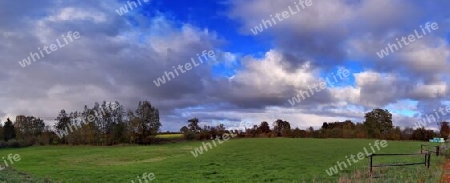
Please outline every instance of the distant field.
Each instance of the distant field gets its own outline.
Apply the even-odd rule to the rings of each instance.
[[[132,182],[138,182],[136,178],[144,173],[154,173],[156,178],[153,182],[291,182],[311,182],[315,180],[319,182],[335,182],[344,174],[353,174],[354,170],[367,170],[368,160],[363,160],[348,168],[339,175],[328,176],[325,170],[335,165],[337,161],[346,161],[345,156],[362,152],[364,147],[369,148],[369,143],[373,144],[374,140],[358,139],[308,139],[278,138],[262,138],[258,139],[234,139],[219,145],[195,158],[190,151],[200,146],[202,142],[186,142],[147,146],[92,147],[88,146],[70,147],[35,147],[19,149],[0,149],[0,157],[5,156],[10,153],[19,154],[23,159],[12,166],[16,169],[33,178],[42,179],[46,178],[54,181],[71,182]],[[438,158],[432,156],[432,168],[428,170],[420,165],[408,168],[404,167],[391,167],[383,171],[395,172],[395,176],[412,177],[424,177],[428,176],[428,171],[440,173],[440,168],[436,163]],[[421,142],[409,142],[389,141],[388,146],[379,152],[384,153],[419,153]],[[381,158],[375,160],[388,162],[398,160],[402,158]],[[423,160],[423,156],[414,158],[402,159],[408,161],[417,160]],[[0,171],[0,182],[4,176],[8,171]],[[428,181],[434,181],[431,177],[426,177]]]
[[[160,134],[155,137],[160,138],[171,139],[176,138],[182,138],[183,136],[183,134]]]

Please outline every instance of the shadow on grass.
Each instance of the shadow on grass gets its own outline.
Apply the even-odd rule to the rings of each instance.
[[[31,177],[31,176],[24,173],[16,170],[10,167],[6,167],[5,169],[0,171],[0,183],[52,183],[52,181],[48,179],[38,179]]]

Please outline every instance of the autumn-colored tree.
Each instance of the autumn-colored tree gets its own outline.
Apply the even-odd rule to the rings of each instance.
[[[15,117],[17,118],[16,119],[14,124],[16,136],[17,138],[22,140],[29,136],[29,134],[27,134],[29,131],[29,127],[28,129],[29,124],[27,124],[27,118],[23,115],[19,115]]]
[[[446,121],[439,123],[441,124],[440,127],[440,137],[443,138],[447,139],[450,133],[450,127],[448,123],[450,122],[444,122]]]
[[[139,102],[138,108],[136,109],[135,113],[131,112],[129,113],[130,123],[133,123],[133,127],[132,129],[137,136],[137,143],[141,143],[146,144],[150,143],[151,139],[155,137],[161,126],[159,115],[159,110],[157,109],[153,106],[147,101],[142,101],[144,102]]]
[[[401,139],[404,140],[412,140],[412,136],[414,131],[414,129],[410,127],[407,127],[403,129],[401,135]]]
[[[275,132],[277,136],[282,136],[287,137],[285,136],[290,136],[291,127],[289,122],[278,119],[273,123],[274,129],[273,131]]]
[[[414,130],[412,136],[412,140],[428,141],[428,140],[437,136],[435,132],[432,130],[428,130],[423,127],[422,127]]]
[[[44,130],[45,124],[43,120],[42,119],[31,116],[26,117],[22,115],[18,115],[20,116],[16,116],[16,121],[14,124],[16,135],[18,139],[20,139],[25,142],[23,145],[27,146],[36,144]]]

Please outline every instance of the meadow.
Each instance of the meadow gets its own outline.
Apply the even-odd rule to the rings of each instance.
[[[154,173],[156,178],[153,182],[314,182],[336,182],[340,179],[356,179],[364,182],[369,179],[364,174],[357,171],[366,172],[369,164],[367,158],[334,175],[330,176],[325,172],[339,161],[346,161],[345,156],[355,155],[376,140],[368,139],[320,139],[298,138],[253,138],[251,139],[233,139],[216,146],[195,158],[190,152],[201,146],[203,142],[183,142],[144,146],[111,146],[107,147],[85,146],[44,146],[14,149],[0,149],[0,158],[11,154],[19,154],[23,158],[13,165],[13,169],[7,169],[0,171],[0,182],[132,182],[138,182],[136,178],[144,173]],[[442,157],[432,156],[430,170],[421,165],[406,167],[391,167],[380,169],[387,177],[374,180],[377,181],[384,181],[392,178],[392,182],[408,180],[424,180],[431,182],[436,182],[440,176]],[[419,153],[422,142],[404,141],[388,141],[388,146],[382,149],[376,153]],[[423,161],[423,156],[406,158],[392,157],[377,157],[374,162],[413,161]]]

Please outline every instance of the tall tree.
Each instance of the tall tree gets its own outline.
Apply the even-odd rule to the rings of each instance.
[[[189,119],[188,122],[188,126],[189,130],[195,133],[199,132],[200,130],[201,132],[201,127],[199,125],[199,119],[197,118],[191,118],[193,119]]]
[[[180,129],[181,134],[182,133],[185,134],[189,131],[188,127],[184,126]]]
[[[3,126],[4,132],[4,140],[7,141],[11,139],[15,139],[16,137],[15,128],[14,130],[14,125],[10,119],[8,117],[7,120],[5,123],[4,128]]]
[[[69,130],[71,126],[71,119],[69,113],[68,115],[64,109],[60,111],[60,112],[55,120],[57,121],[55,125],[54,126],[56,130],[55,132],[59,134],[57,135],[60,136],[62,143],[66,143],[67,145],[67,136],[70,132],[72,130]]]
[[[441,121],[440,132],[440,137],[447,139],[450,133],[450,127],[448,123],[450,122],[444,122],[446,121],[442,122]]]
[[[277,119],[273,124],[274,128],[274,132],[275,132],[277,136],[289,136],[290,134],[291,126],[290,128],[290,123],[286,121],[284,121],[280,119]]]
[[[2,124],[0,120],[0,139],[5,139],[4,132],[3,124]]]
[[[112,108],[111,115],[112,120],[113,124],[113,134],[112,141],[113,139],[113,144],[115,144],[123,142],[127,142],[126,134],[126,130],[125,113],[123,106],[118,102],[116,101],[111,108]]]
[[[27,122],[27,117],[26,117],[22,115],[18,115],[17,117],[16,115],[16,119],[14,124],[16,135],[18,139],[25,139],[25,137],[29,137],[29,129],[30,125]]]
[[[18,116],[17,115],[15,124],[14,124],[16,132],[16,135],[18,139],[35,139],[42,134],[44,130],[45,124],[42,119],[34,117],[35,116],[26,116],[28,117],[22,116]]]
[[[328,125],[329,126],[327,122],[323,122],[323,124],[321,128],[322,129],[324,130],[328,129]]]
[[[268,123],[269,122],[264,121],[262,122],[261,122],[258,128],[258,131],[262,133],[269,133],[270,131],[270,127]]]
[[[150,138],[155,136],[159,130],[161,126],[159,115],[159,110],[157,109],[153,106],[147,101],[142,101],[144,102],[139,102],[138,108],[136,109],[135,113],[129,113],[130,117],[130,121],[133,125],[133,127],[137,127],[137,130],[136,128],[132,128],[133,131],[137,132],[137,137],[138,143],[149,143]]]
[[[384,109],[373,109],[372,111],[365,114],[365,120],[364,125],[365,125],[368,132],[371,137],[377,137],[377,135],[382,134],[386,134],[393,128],[392,119],[392,115],[388,110]]]

